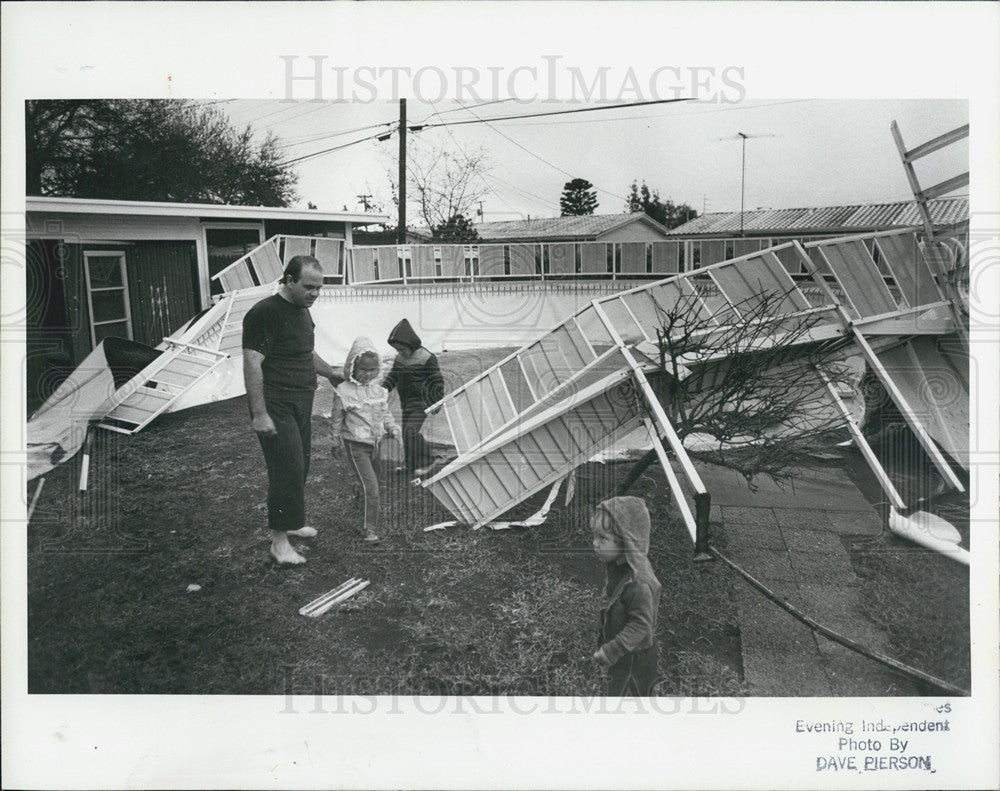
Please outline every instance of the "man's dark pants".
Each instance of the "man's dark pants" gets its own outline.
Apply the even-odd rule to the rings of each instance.
[[[305,509],[304,486],[309,467],[311,440],[311,416],[313,401],[313,392],[307,394],[284,396],[277,398],[265,395],[265,404],[277,430],[277,434],[270,437],[258,436],[264,454],[268,476],[268,527],[274,531],[294,531],[305,525]]]

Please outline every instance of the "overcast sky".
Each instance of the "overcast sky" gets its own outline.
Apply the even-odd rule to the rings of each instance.
[[[494,166],[485,179],[488,190],[482,204],[486,220],[558,216],[560,191],[569,178],[584,177],[597,187],[600,213],[621,212],[631,180],[645,181],[665,198],[688,203],[700,212],[740,210],[742,132],[751,136],[746,143],[745,208],[784,208],[908,200],[912,197],[890,133],[890,122],[896,119],[908,148],[968,122],[968,102],[956,100],[864,100],[780,99],[730,103],[690,102],[640,106],[542,118],[456,125],[410,133],[411,146],[445,146],[462,156],[484,150]],[[221,103],[236,125],[252,124],[261,134],[271,131],[280,138],[288,160],[373,135],[379,128],[351,132],[373,124],[394,123],[398,118],[398,103],[386,101],[362,104],[267,100],[235,100]],[[395,170],[398,139],[395,135],[387,142],[370,140],[297,163],[301,206],[310,200],[323,210],[360,209],[360,194],[371,194],[391,214],[388,172]],[[496,102],[466,109],[452,101],[430,104],[407,100],[409,124],[494,118],[600,105]],[[963,141],[919,163],[923,184],[934,183],[968,168],[968,145]],[[416,211],[411,208],[408,224],[415,225]]]

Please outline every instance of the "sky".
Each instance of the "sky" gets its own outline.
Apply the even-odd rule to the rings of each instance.
[[[444,148],[464,158],[483,151],[492,165],[483,180],[483,219],[489,221],[558,216],[560,191],[570,178],[585,178],[596,186],[599,214],[622,212],[631,181],[645,182],[664,199],[687,203],[700,213],[740,210],[742,180],[747,208],[789,208],[910,200],[912,196],[890,132],[890,123],[895,119],[908,148],[969,122],[968,103],[962,100],[778,99],[734,102],[694,101],[618,108],[540,118],[453,125],[408,133],[410,150]],[[398,119],[398,102],[385,100],[362,104],[276,100],[235,100],[219,102],[236,126],[252,125],[260,138],[270,132],[277,136],[286,159],[297,158],[387,131]],[[310,201],[325,210],[360,210],[360,195],[368,194],[383,211],[394,215],[388,174],[397,170],[398,138],[395,134],[387,141],[369,140],[295,163],[301,207]],[[597,104],[499,101],[458,103],[446,100],[434,104],[407,99],[408,125],[464,121],[602,106]],[[925,186],[969,169],[967,140],[918,162],[918,176]],[[745,178],[742,171],[743,143],[738,133],[747,134]],[[412,194],[408,225],[417,224]]]

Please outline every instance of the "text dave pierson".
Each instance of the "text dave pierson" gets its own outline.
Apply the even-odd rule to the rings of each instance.
[[[869,755],[864,757],[860,764],[856,756],[831,756],[816,756],[816,772],[835,771],[884,771],[917,770],[935,773],[930,755],[910,756],[885,756]]]

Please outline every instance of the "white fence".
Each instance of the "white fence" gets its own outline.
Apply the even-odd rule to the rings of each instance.
[[[343,282],[343,239],[323,237],[276,235],[261,244],[214,275],[211,280],[218,281],[224,293],[272,283],[279,279],[291,258],[297,255],[310,255],[318,260],[323,270],[325,280],[338,283]]]
[[[419,244],[352,247],[347,250],[347,282],[352,284],[399,283],[448,280],[467,281],[517,279],[657,279],[698,269],[793,241],[806,243],[826,237],[768,237],[764,238],[685,239],[644,242],[577,242],[470,244]],[[792,276],[806,275],[800,258],[782,249],[778,257]],[[829,272],[825,262],[818,254],[812,261],[823,273]],[[873,243],[869,252],[878,257]]]
[[[314,237],[293,237],[281,235],[270,239],[214,276],[226,292],[277,281],[289,259],[296,254],[311,254],[320,260],[328,283],[359,285],[405,285],[413,283],[548,280],[656,280],[698,270],[771,248],[788,273],[796,280],[808,280],[806,265],[787,243],[795,240],[804,246],[812,265],[832,284],[836,281],[826,259],[818,249],[828,237],[786,237],[711,239],[683,239],[645,242],[571,242],[476,244],[425,244],[343,247],[343,240]],[[874,239],[901,234],[916,238],[910,229],[858,237],[892,289],[896,274],[884,266],[885,253]]]

